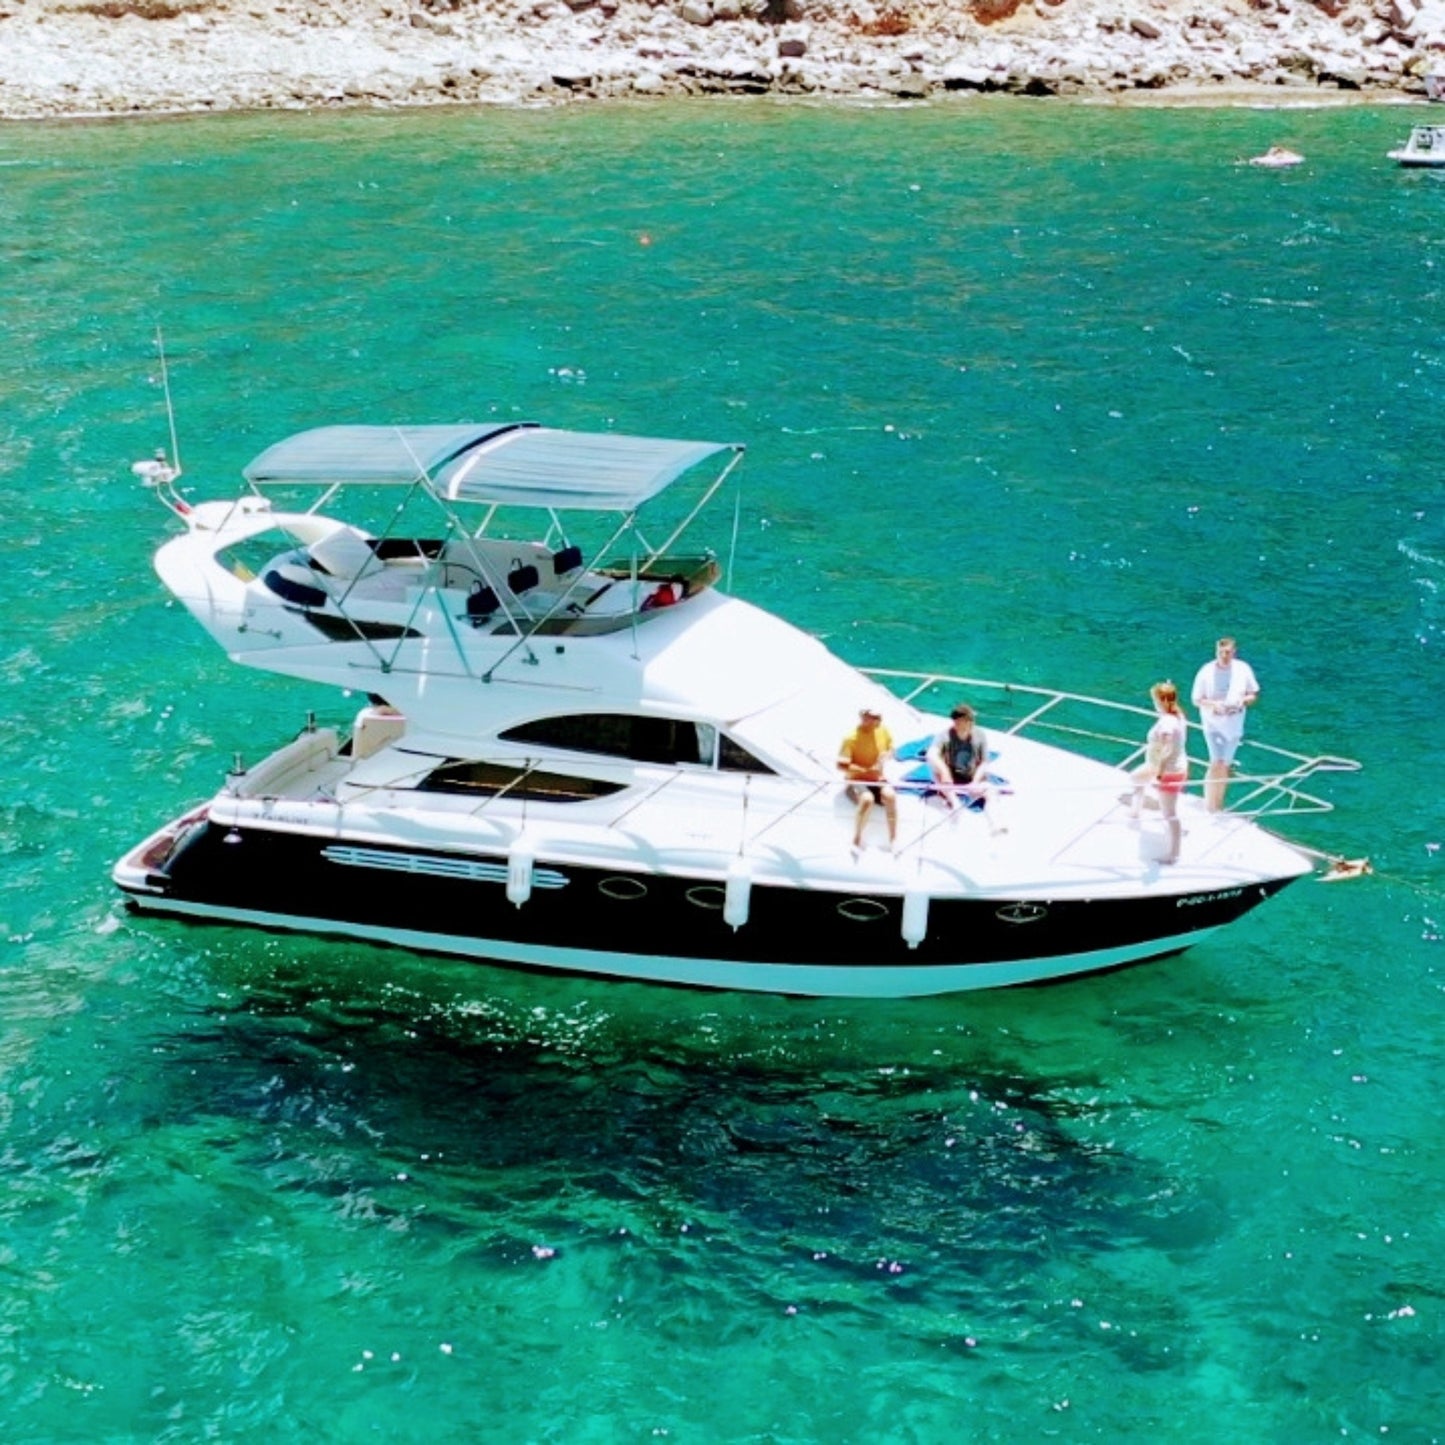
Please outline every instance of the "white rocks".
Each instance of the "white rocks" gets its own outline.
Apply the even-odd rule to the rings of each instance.
[[[1417,11],[1410,29],[1410,33],[1416,44],[1438,49],[1445,45],[1445,4],[1438,0],[1430,0]]]
[[[937,0],[217,0],[162,21],[128,14],[112,20],[74,8],[75,0],[0,0],[0,115],[20,118],[67,114],[337,104],[524,102],[564,103],[581,97],[706,92],[932,95],[1000,89],[1032,93],[1160,91],[1219,82],[1304,90],[1326,97],[1353,90],[1420,89],[1419,74],[1445,46],[1445,0],[1097,0],[1026,0],[1011,17],[983,26],[965,5]]]
[[[991,73],[984,67],[953,59],[942,67],[940,78],[944,88],[961,90],[966,89],[982,90],[988,87],[992,78]]]

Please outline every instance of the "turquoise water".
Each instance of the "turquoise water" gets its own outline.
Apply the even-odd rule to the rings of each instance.
[[[0,759],[0,1437],[8,1441],[386,1440],[846,1442],[1437,1439],[1445,1430],[1439,1060],[1445,1056],[1440,699],[1445,567],[1438,414],[1445,369],[1445,183],[1387,165],[1410,111],[1135,111],[1018,103],[915,111],[730,105],[565,112],[251,118],[0,130],[0,432],[6,519],[0,549]],[[294,730],[307,708],[342,723],[355,700],[234,668],[165,597],[148,564],[169,523],[128,470],[168,437],[152,342],[164,326],[188,485],[219,496],[264,444],[313,423],[502,416],[748,442],[733,589],[818,632],[857,663],[945,668],[1139,700],[1158,675],[1187,680],[1221,630],[1237,634],[1265,689],[1252,730],[1287,747],[1362,757],[1367,770],[1329,785],[1340,810],[1294,831],[1306,843],[1374,859],[1375,877],[1330,887],[1306,881],[1216,941],[1169,962],[1048,989],[896,1004],[805,1002],[532,977],[379,949],[129,918],[107,879],[123,848]],[[1276,141],[1309,157],[1290,173],[1234,165]]]

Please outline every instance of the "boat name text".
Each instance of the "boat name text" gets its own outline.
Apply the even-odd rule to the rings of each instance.
[[[1240,888],[1235,888],[1212,893],[1193,895],[1182,897],[1176,900],[1176,907],[1189,907],[1223,901],[1241,896],[1244,890]]]

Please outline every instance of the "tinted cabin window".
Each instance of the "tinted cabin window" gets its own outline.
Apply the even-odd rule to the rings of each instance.
[[[638,762],[666,765],[685,764],[708,766],[716,765],[726,770],[766,773],[773,771],[709,724],[628,714],[585,714],[539,719],[505,731],[501,736],[508,741],[629,759]]]
[[[547,771],[519,769],[515,764],[499,764],[467,760],[447,763],[433,771],[418,787],[418,791],[487,796],[504,792],[511,798],[562,803],[583,801],[610,796],[623,790],[623,784]]]
[[[723,770],[770,774],[773,770],[754,756],[745,748],[724,734],[719,739],[718,767]]]
[[[508,730],[501,735],[509,741],[623,758],[644,763],[666,764],[711,762],[711,738],[700,737],[698,725],[688,721],[623,714],[588,714],[541,719]]]

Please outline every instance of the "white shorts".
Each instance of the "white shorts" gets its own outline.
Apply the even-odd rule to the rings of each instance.
[[[1232,763],[1243,736],[1244,726],[1244,715],[1242,710],[1235,714],[1217,715],[1211,714],[1203,724],[1203,728],[1210,762]]]

